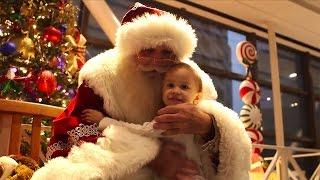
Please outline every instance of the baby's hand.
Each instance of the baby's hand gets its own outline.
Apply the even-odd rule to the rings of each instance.
[[[103,119],[104,115],[99,111],[92,109],[86,109],[82,111],[82,113],[81,118],[85,121],[99,124],[99,122]]]

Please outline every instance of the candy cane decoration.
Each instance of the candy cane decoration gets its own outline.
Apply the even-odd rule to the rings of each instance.
[[[239,93],[242,101],[246,104],[257,104],[260,100],[260,88],[257,83],[250,78],[245,79],[247,80],[242,81],[239,87]]]
[[[249,66],[255,63],[256,61],[257,56],[257,52],[254,46],[254,45],[247,41],[243,41],[239,43],[238,42],[236,49],[236,55],[240,63],[244,65],[245,66]]]

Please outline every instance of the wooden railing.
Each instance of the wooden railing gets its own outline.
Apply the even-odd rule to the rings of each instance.
[[[22,125],[21,120],[22,116],[29,116],[33,117],[31,133],[31,152],[30,156],[38,162],[39,162],[40,143],[41,125],[41,120],[44,118],[53,118],[57,116],[63,112],[64,108],[53,106],[34,103],[20,101],[0,99],[0,129],[1,155],[12,154],[20,154],[21,137],[21,133]]]
[[[271,161],[266,171],[262,180],[268,180],[269,176],[274,169],[278,177],[282,180],[292,179],[295,180],[305,180],[307,179],[305,174],[304,167],[300,167],[296,160],[298,158],[309,158],[311,157],[316,159],[320,157],[320,149],[315,149],[295,147],[283,146],[270,145],[260,144],[253,144],[253,147],[258,148],[262,148],[266,150],[271,150],[275,151],[274,157],[264,157],[264,160]],[[320,164],[319,162],[311,177],[310,176],[310,180],[320,180]],[[285,169],[281,169],[280,163],[285,163]],[[289,168],[289,164],[291,164],[291,168]]]

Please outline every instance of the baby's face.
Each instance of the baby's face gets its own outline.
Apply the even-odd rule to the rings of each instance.
[[[165,77],[163,84],[162,91],[162,98],[165,105],[173,105],[183,103],[194,103],[194,99],[195,100],[199,99],[199,95],[200,95],[198,86],[195,78],[192,73],[190,73],[187,69],[181,68],[174,71],[168,72]]]

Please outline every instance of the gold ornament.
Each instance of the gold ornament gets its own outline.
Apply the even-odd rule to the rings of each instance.
[[[79,68],[83,67],[82,66],[85,62],[85,45],[86,41],[85,37],[81,34],[78,43],[71,35],[67,35],[66,37],[66,41],[69,43],[68,52],[69,50],[69,55],[67,55],[67,71],[71,74],[73,74],[77,72]]]
[[[72,75],[76,73],[78,69],[78,58],[75,53],[72,52],[66,57],[67,61],[67,70],[71,75],[72,73]]]
[[[34,14],[35,10],[30,7],[24,6],[23,5],[20,9],[20,13],[21,15],[30,17]]]
[[[30,38],[26,36],[27,37],[24,37],[21,41],[18,46],[18,52],[22,53],[21,54],[21,57],[25,59],[27,59],[34,58],[35,56],[35,49],[34,42]]]

